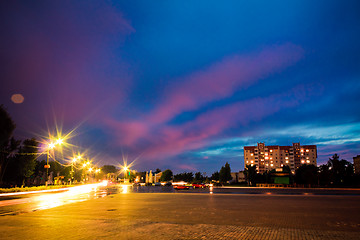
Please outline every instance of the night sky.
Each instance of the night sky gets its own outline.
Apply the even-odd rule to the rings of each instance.
[[[334,152],[350,162],[360,151],[360,1],[305,1],[83,1],[0,1],[0,103],[6,107],[17,125],[15,136],[19,138],[45,136],[47,131],[54,132],[57,127],[65,133],[75,129],[73,137],[68,141],[80,147],[72,151],[87,150],[99,165],[122,163],[122,157],[127,156],[129,162],[137,158],[133,168],[138,170],[171,169],[175,172],[200,171],[209,175],[229,161],[233,172],[244,169],[243,146],[264,142],[268,145],[290,145],[294,142],[318,145],[318,164],[324,164]],[[12,94],[23,94],[24,101],[17,104]]]

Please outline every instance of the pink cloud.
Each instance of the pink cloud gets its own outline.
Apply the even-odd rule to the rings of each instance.
[[[169,87],[166,93],[162,104],[157,107],[148,118],[150,122],[157,124],[167,122],[177,115],[185,111],[196,109],[201,106],[209,102],[230,96],[236,91],[249,85],[273,73],[278,72],[292,65],[301,59],[303,55],[303,50],[298,46],[291,44],[283,44],[285,45],[267,47],[258,52],[246,55],[235,55],[224,59],[203,70],[194,73],[186,77],[179,79],[176,83]]]
[[[177,115],[185,111],[197,109],[207,103],[231,96],[239,89],[244,88],[273,73],[278,72],[295,63],[301,59],[303,55],[303,50],[298,46],[291,44],[278,45],[265,48],[260,51],[245,55],[235,55],[224,59],[203,70],[198,71],[186,77],[179,79],[165,91],[163,101],[151,112],[147,116],[143,116],[144,122],[127,122],[115,123],[115,121],[110,120],[112,126],[116,125],[119,143],[124,144],[129,146],[135,144],[138,140],[153,142],[155,137],[159,143],[160,141],[163,148],[171,141],[169,148],[181,150],[191,142],[193,146],[198,139],[203,139],[210,135],[218,133],[220,129],[224,129],[227,123],[216,120],[222,117],[222,114],[209,116],[216,124],[208,128],[206,133],[194,136],[190,134],[183,138],[183,130],[166,127],[163,127],[165,123]],[[196,121],[204,121],[202,128],[207,125],[212,124],[200,119]],[[233,106],[234,112],[237,108],[241,109],[245,106]],[[217,111],[231,111],[231,109],[225,109]],[[256,111],[252,114],[256,117]],[[191,125],[196,123],[188,123]],[[152,135],[148,134],[156,132]]]
[[[181,165],[177,165],[176,167],[182,170],[187,171],[197,171],[199,170],[195,167],[191,165],[183,164],[179,164]]]
[[[147,142],[146,147],[143,148],[143,158],[160,160],[158,159],[177,155],[190,150],[198,149],[205,146],[211,138],[221,133],[225,130],[235,126],[245,126],[252,121],[258,121],[281,110],[295,107],[307,100],[308,96],[314,94],[312,87],[297,86],[297,87],[288,92],[280,94],[276,94],[263,98],[257,98],[233,104],[210,111],[203,114],[198,117],[193,121],[177,126],[165,126],[154,129],[147,130],[146,134],[141,137]],[[135,141],[131,141],[136,147]]]

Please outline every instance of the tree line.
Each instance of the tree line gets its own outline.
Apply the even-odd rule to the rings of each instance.
[[[178,182],[182,181],[190,183],[209,183],[213,181],[219,182],[224,184],[225,183],[226,183],[232,179],[231,174],[231,170],[230,166],[228,162],[227,161],[225,165],[221,167],[220,171],[214,172],[210,177],[206,176],[206,173],[196,172],[195,173],[191,172],[186,172],[175,174],[169,169],[164,170],[161,175],[160,180],[162,182],[167,182],[169,181]],[[134,177],[139,176],[143,183],[145,180],[145,176],[146,172],[138,172],[140,173],[136,173]],[[161,172],[161,170],[157,168],[155,172],[154,171],[155,174]]]
[[[318,167],[314,165],[308,164],[301,165],[297,170],[296,168],[295,174],[292,174],[289,166],[284,166],[282,171],[289,174],[289,183],[295,185],[299,185],[315,187],[319,186],[324,187],[345,187],[360,186],[360,175],[354,173],[354,168],[352,163],[346,160],[342,159],[340,161],[340,157],[338,154],[334,154],[327,162],[328,163],[323,164]],[[246,165],[244,172],[245,178],[249,186],[254,186],[260,183],[274,183],[275,170],[265,172],[261,174],[256,172],[256,166]]]

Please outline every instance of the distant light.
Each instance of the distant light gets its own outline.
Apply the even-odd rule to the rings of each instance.
[[[57,139],[56,143],[57,145],[61,145],[63,143],[63,139],[62,138],[58,138],[60,139]]]
[[[53,149],[55,146],[55,144],[53,143],[51,143],[47,146],[51,149]]]
[[[24,98],[22,94],[13,94],[11,98],[11,101],[17,104],[21,104],[24,100]]]

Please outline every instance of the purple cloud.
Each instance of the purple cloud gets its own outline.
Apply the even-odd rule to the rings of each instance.
[[[303,57],[303,51],[301,47],[291,44],[283,44],[285,45],[267,47],[258,52],[246,55],[236,55],[226,58],[221,61],[214,64],[206,69],[199,71],[181,79],[171,86],[169,86],[162,104],[160,104],[148,118],[151,123],[157,124],[166,122],[182,112],[195,109],[209,102],[231,96],[235,91],[253,84],[260,79],[264,78],[273,73],[278,72],[292,65],[298,61]]]

